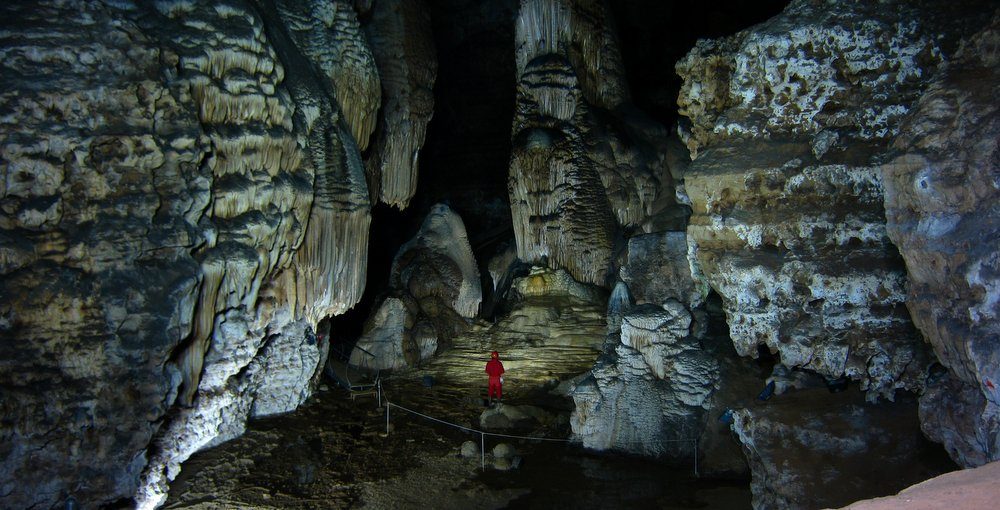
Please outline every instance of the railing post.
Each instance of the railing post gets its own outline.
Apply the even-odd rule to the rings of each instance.
[[[485,471],[485,434],[481,432],[480,431],[481,437],[481,467],[482,471]]]
[[[693,440],[694,444],[694,472],[696,477],[700,477],[698,470],[698,442],[697,440]]]
[[[390,407],[387,401],[385,408],[386,410],[386,434],[388,437],[389,433],[389,421],[390,417],[389,412]]]

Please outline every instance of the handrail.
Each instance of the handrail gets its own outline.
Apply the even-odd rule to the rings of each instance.
[[[429,420],[453,427],[468,432],[481,435],[481,469],[485,471],[485,436],[503,437],[517,439],[570,443],[575,441],[570,439],[527,436],[495,433],[464,426],[421,413],[394,403],[389,400],[382,389],[381,380],[377,381],[379,403],[380,407],[384,402],[386,411],[386,435],[389,435],[390,407],[394,407]],[[698,469],[698,439],[663,439],[664,442],[691,442],[694,446],[694,476],[700,476]]]

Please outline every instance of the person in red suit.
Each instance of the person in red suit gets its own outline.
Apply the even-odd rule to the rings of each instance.
[[[485,371],[489,376],[489,381],[488,394],[491,402],[495,392],[498,401],[502,401],[502,376],[505,370],[501,362],[497,351],[493,351],[491,355],[491,359],[486,365]]]

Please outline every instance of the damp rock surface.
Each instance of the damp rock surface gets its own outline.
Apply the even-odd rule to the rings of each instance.
[[[716,508],[749,509],[749,493],[744,482],[694,479],[689,465],[678,468],[634,458],[592,454],[573,445],[486,436],[486,458],[481,457],[480,437],[391,408],[391,431],[385,434],[385,408],[378,409],[375,399],[361,398],[351,401],[340,388],[318,393],[294,413],[250,422],[246,433],[237,439],[194,455],[183,467],[164,509],[237,507],[258,509],[357,508],[426,508],[430,500],[436,508],[549,508],[570,505],[578,508],[651,507],[671,509]],[[384,383],[385,395],[393,402],[443,420],[472,428],[484,405],[465,396],[480,389],[446,382],[427,389],[420,382],[422,370],[408,371]],[[513,405],[534,405],[557,414],[567,410],[541,390],[514,396]],[[540,428],[533,433],[545,437],[565,437],[565,424]]]
[[[910,396],[897,398],[897,403],[866,404],[861,393],[853,388],[833,395],[824,389],[793,391],[734,411],[732,430],[742,445],[751,467],[754,508],[780,509],[838,507],[859,499],[895,492],[911,484],[953,469],[954,465],[939,447],[923,437],[916,416],[916,399]]]
[[[1000,197],[1000,112],[997,105],[1000,56],[1000,15],[995,10],[990,25],[967,38],[951,63],[936,76],[902,127],[892,146],[899,154],[881,167],[885,185],[887,231],[906,263],[908,279],[907,306],[918,329],[933,348],[936,358],[952,373],[944,380],[938,381],[925,393],[921,407],[921,418],[927,435],[943,443],[961,466],[975,466],[1000,459],[1000,354],[1000,234],[1000,211],[996,206]]]

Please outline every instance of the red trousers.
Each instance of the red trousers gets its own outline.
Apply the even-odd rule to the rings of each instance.
[[[502,385],[499,377],[489,377],[489,383],[488,392],[489,398],[492,398],[495,392],[498,399],[502,399]]]

